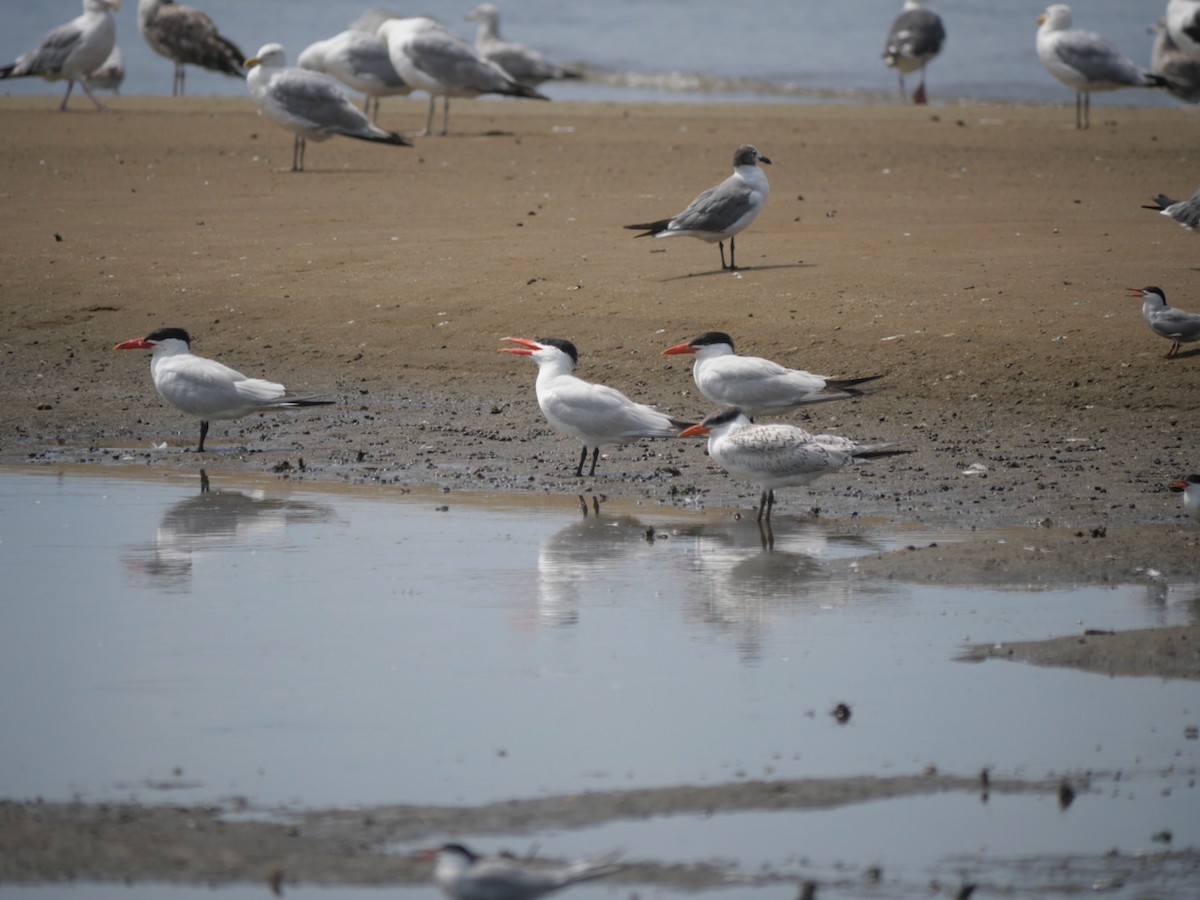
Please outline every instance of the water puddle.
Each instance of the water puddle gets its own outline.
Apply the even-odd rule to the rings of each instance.
[[[908,884],[951,883],[982,858],[1018,860],[1031,853],[1092,854],[1198,846],[1200,829],[1195,783],[1200,709],[1195,683],[1104,676],[1016,664],[955,662],[965,643],[1041,639],[1094,627],[1118,630],[1193,622],[1196,603],[1168,603],[1145,585],[1050,590],[955,588],[843,579],[831,573],[830,561],[949,536],[838,528],[824,523],[783,519],[768,550],[752,521],[586,498],[410,493],[398,488],[332,489],[212,475],[207,492],[193,476],[0,470],[0,549],[6,585],[0,611],[0,797],[185,804],[246,802],[258,810],[394,804],[478,805],[499,800],[679,785],[934,772],[1037,780],[1096,771],[1109,779],[1062,810],[1053,796],[933,795],[814,810],[662,816],[513,839],[479,838],[484,849],[540,842],[550,856],[589,855],[615,847],[659,862],[717,861],[745,874],[766,871],[829,881],[876,867]],[[3,897],[75,897],[75,889],[0,886]],[[572,890],[572,896],[613,897],[614,887],[597,884]],[[154,896],[191,898],[181,886]],[[770,886],[754,896],[796,896]],[[413,887],[404,896],[435,896]]]

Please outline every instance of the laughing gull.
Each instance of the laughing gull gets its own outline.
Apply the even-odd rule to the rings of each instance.
[[[894,19],[888,34],[883,55],[886,66],[897,69],[901,99],[906,99],[904,75],[919,69],[921,74],[920,84],[912,97],[913,103],[926,104],[925,81],[925,65],[939,54],[945,39],[945,32],[942,20],[937,13],[924,7],[924,0],[905,0],[903,11]]]
[[[1171,199],[1165,195],[1159,194],[1155,199],[1154,205],[1146,205],[1142,208],[1155,210],[1177,221],[1182,227],[1192,230],[1200,229],[1200,188],[1186,200],[1176,201]]]
[[[1036,38],[1036,50],[1040,61],[1051,75],[1074,90],[1076,95],[1076,127],[1084,130],[1090,126],[1090,92],[1113,90],[1126,87],[1167,87],[1166,79],[1143,70],[1100,35],[1090,32],[1071,29],[1071,10],[1064,4],[1053,4],[1037,19],[1039,26]]]
[[[71,21],[48,32],[35,49],[23,54],[11,64],[0,67],[0,78],[38,76],[48,81],[68,79],[68,86],[60,106],[60,111],[64,111],[76,80],[98,110],[105,108],[93,95],[85,78],[102,65],[115,46],[116,34],[112,10],[119,9],[120,0],[83,0],[82,14]]]
[[[443,97],[443,125],[440,135],[448,132],[448,106],[450,97],[475,97],[485,94],[497,94],[543,100],[550,99],[535,90],[517,82],[496,64],[481,57],[469,43],[437,22],[425,17],[387,19],[379,26],[378,33],[386,42],[392,64],[403,80],[417,90],[423,90],[431,96],[424,135],[431,133],[436,97]]]
[[[324,141],[336,135],[401,146],[411,146],[410,142],[398,134],[377,127],[353,105],[349,98],[329,76],[304,69],[287,67],[285,52],[281,45],[274,43],[263,46],[255,57],[246,60],[248,91],[262,114],[295,135],[292,171],[302,171],[306,139]]]
[[[175,63],[171,95],[184,95],[185,63],[236,77],[243,76],[242,62],[246,57],[234,43],[219,33],[211,18],[200,10],[169,0],[138,0],[138,26],[142,36],[155,52]]]
[[[378,114],[380,98],[384,96],[409,95],[413,88],[403,80],[392,65],[386,43],[378,34],[351,29],[310,45],[299,56],[297,62],[301,68],[331,75],[349,87],[366,95],[364,110],[374,120]]]
[[[475,50],[482,56],[500,66],[515,80],[529,87],[534,87],[548,80],[576,78],[582,77],[578,73],[551,63],[538,51],[524,45],[503,40],[500,35],[498,8],[490,3],[482,3],[464,17],[466,21],[479,21],[475,41]]]
[[[733,175],[697,196],[684,211],[673,217],[648,223],[623,226],[628,229],[644,231],[636,237],[653,236],[657,238],[680,236],[688,236],[719,245],[722,270],[736,270],[734,237],[753,222],[765,204],[769,191],[768,182],[758,163],[771,164],[771,160],[761,155],[755,147],[747,144],[736,148],[733,159]],[[723,242],[728,237],[730,245],[729,265],[725,264]]]

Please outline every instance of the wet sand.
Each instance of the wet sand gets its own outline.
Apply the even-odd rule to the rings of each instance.
[[[452,135],[403,149],[338,140],[308,146],[308,172],[290,174],[291,139],[239,99],[114,98],[112,114],[58,113],[49,97],[0,98],[4,313],[0,462],[269,473],[282,479],[440,486],[449,491],[578,492],[750,514],[758,492],[710,466],[699,443],[658,441],[607,449],[596,478],[573,478],[579,446],[552,433],[537,410],[530,362],[496,352],[504,335],[569,337],[582,352],[578,373],[690,419],[712,411],[691,383],[688,360],[658,352],[707,329],[731,332],[740,350],[840,378],[885,373],[886,391],[788,416],[814,430],[906,443],[916,452],[780,493],[775,514],[1012,536],[860,560],[874,575],[964,583],[991,581],[1200,581],[1200,526],[1186,519],[1168,483],[1199,467],[1200,345],[1166,361],[1167,342],[1151,333],[1124,288],[1159,284],[1172,304],[1200,311],[1200,237],[1139,206],[1159,192],[1183,196],[1195,189],[1200,123],[1193,109],[1135,110],[1098,105],[1091,131],[1077,132],[1065,107],[815,107],[456,102]],[[207,455],[192,454],[198,426],[156,397],[144,353],[112,353],[114,343],[168,325],[188,328],[197,352],[338,401],[324,410],[212,424]],[[733,147],[746,141],[769,155],[772,195],[762,216],[738,241],[739,273],[720,272],[716,247],[689,240],[635,240],[621,225],[668,215],[728,173]],[[424,101],[386,101],[383,125],[410,132],[422,124]],[[92,877],[77,854],[9,878]],[[6,828],[33,827],[27,805],[7,804]],[[80,827],[112,810],[63,806]],[[1151,632],[1134,639],[1161,647],[1165,637]]]

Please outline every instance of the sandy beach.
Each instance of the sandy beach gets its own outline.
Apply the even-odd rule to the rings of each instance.
[[[1097,102],[1090,131],[1076,131],[1067,107],[686,105],[455,102],[448,138],[418,138],[412,150],[337,139],[308,147],[306,173],[290,173],[292,137],[256,114],[248,99],[114,97],[111,113],[59,112],[52,95],[0,99],[4,315],[0,463],[273,473],[280,479],[440,486],[451,491],[576,492],[751,514],[758,492],[709,464],[700,441],[647,441],[605,450],[596,478],[574,478],[579,445],[550,431],[537,407],[530,361],[496,352],[505,336],[570,338],[581,352],[578,374],[695,421],[714,411],[693,386],[688,357],[660,357],[660,350],[711,329],[730,332],[741,351],[840,378],[884,373],[886,389],[861,399],[820,405],[785,419],[862,440],[902,441],[915,452],[780,493],[774,515],[1021,534],[1021,540],[973,542],[860,561],[865,573],[951,582],[1165,580],[1183,584],[1200,578],[1200,526],[1185,517],[1170,482],[1200,468],[1200,344],[1164,360],[1169,343],[1150,332],[1125,288],[1160,285],[1173,305],[1200,312],[1200,237],[1141,207],[1158,193],[1186,197],[1200,184],[1200,118],[1190,109],[1128,109]],[[213,423],[207,455],[192,454],[198,425],[156,396],[144,352],[113,352],[113,344],[167,325],[187,328],[197,353],[338,401],[326,409]],[[621,226],[669,215],[728,174],[734,147],[751,142],[770,158],[771,196],[761,217],[738,240],[738,273],[720,272],[717,247],[690,240],[637,240]],[[381,124],[410,134],[423,124],[425,100],[384,101]],[[49,812],[7,805],[0,826],[28,837]],[[20,872],[83,871],[67,856]],[[83,829],[98,812],[66,816]],[[1194,652],[1181,675],[1200,676]],[[1195,627],[1168,639],[1197,641]]]

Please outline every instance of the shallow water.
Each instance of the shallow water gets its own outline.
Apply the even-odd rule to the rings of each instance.
[[[752,522],[652,506],[599,504],[590,498],[411,493],[399,488],[331,489],[213,474],[205,494],[198,477],[145,471],[90,474],[0,468],[0,551],[6,582],[0,622],[0,797],[205,803],[243,797],[258,809],[399,803],[476,804],[504,798],[768,778],[946,773],[1034,779],[1119,770],[1123,780],[1080,795],[1068,815],[1049,797],[932,796],[827,811],[667,817],[542,837],[545,855],[584,855],[619,845],[659,859],[730,859],[745,873],[765,866],[809,876],[835,873],[839,858],[953,875],[957,858],[1155,848],[1151,836],[1170,829],[1176,849],[1200,844],[1195,783],[1200,743],[1187,735],[1200,721],[1195,683],[1101,676],[1015,664],[955,662],[964,644],[1195,622],[1197,604],[1142,585],[1051,590],[950,588],[848,580],[830,574],[830,560],[951,537],[892,530],[844,532],[833,524],[781,517],[769,551]],[[844,725],[830,714],[839,702],[853,711]]]
[[[887,30],[903,4],[898,0],[856,0],[852,4],[812,0],[756,0],[731,6],[726,0],[609,0],[603,3],[526,0],[499,4],[504,37],[536,47],[558,62],[583,62],[612,72],[615,81],[558,82],[544,86],[551,98],[596,101],[785,101],[834,102],[894,99],[897,77],[879,59]],[[1036,18],[1046,3],[959,3],[947,0],[932,5],[941,12],[948,34],[943,53],[929,67],[929,93],[934,103],[956,98],[1068,103],[1073,94],[1042,70],[1034,49]],[[322,0],[194,0],[247,55],[266,42],[282,42],[293,61],[307,44],[342,31],[366,6],[378,5],[408,13],[402,5],[330,3]],[[1093,0],[1076,6],[1076,26],[1101,33],[1139,64],[1148,66],[1152,41],[1147,29],[1166,9],[1163,0]],[[79,14],[79,0],[56,0],[44,3],[4,3],[5,28],[0,30],[0,61],[6,62],[34,46],[45,32]],[[136,29],[136,3],[128,2],[117,15],[118,45],[122,48],[128,73],[122,92],[129,94],[169,94],[172,65],[149,49]],[[187,90],[192,95],[245,95],[242,81],[188,67]],[[1097,105],[1182,105],[1159,90],[1128,90],[1097,97]],[[477,2],[468,0],[428,10],[463,37],[474,38],[474,25],[461,19]],[[66,86],[31,79],[4,82],[4,92],[60,95]]]

